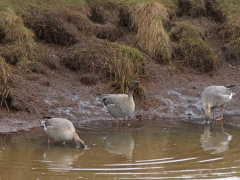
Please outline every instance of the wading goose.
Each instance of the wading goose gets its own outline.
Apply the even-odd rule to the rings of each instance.
[[[107,109],[110,114],[110,115],[114,117],[116,121],[117,126],[118,124],[118,118],[124,118],[124,124],[126,124],[126,116],[127,116],[131,115],[134,111],[135,109],[135,105],[133,97],[133,94],[135,89],[139,84],[141,82],[137,81],[132,81],[129,86],[128,95],[126,94],[104,94],[102,100],[102,101],[104,105]]]
[[[206,121],[207,123],[210,118],[210,114],[212,109],[212,119],[215,120],[221,120],[223,119],[224,107],[230,100],[234,94],[230,91],[230,87],[232,87],[236,85],[232,85],[230,86],[210,86],[204,89],[204,90],[201,95],[201,99],[203,107],[205,111],[205,115]],[[221,114],[219,118],[216,119],[215,114],[215,108],[222,108]]]
[[[48,142],[48,146],[50,143],[50,139],[52,139],[56,141],[62,141],[63,143],[63,145],[65,145],[65,141],[75,140],[76,145],[79,147],[82,145],[84,148],[85,146],[85,145],[84,141],[80,139],[78,135],[75,131],[75,129],[71,121],[68,120],[63,118],[57,118],[45,117],[48,119],[45,121],[40,122],[43,124],[43,125],[47,135],[49,137]]]

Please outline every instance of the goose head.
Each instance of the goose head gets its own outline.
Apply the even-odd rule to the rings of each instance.
[[[84,141],[78,137],[78,138],[75,139],[75,142],[78,148],[81,146],[83,146],[84,149],[86,146]]]
[[[132,81],[129,86],[129,93],[133,94],[133,93],[135,89],[140,83],[140,81]]]

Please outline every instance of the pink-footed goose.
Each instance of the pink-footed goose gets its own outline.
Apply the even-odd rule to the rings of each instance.
[[[85,145],[84,141],[80,139],[78,135],[75,131],[75,129],[71,121],[67,119],[61,118],[57,118],[45,117],[48,119],[45,121],[40,122],[43,124],[43,125],[47,135],[49,137],[48,142],[48,146],[50,143],[50,139],[52,139],[56,141],[62,141],[63,143],[63,145],[65,145],[65,141],[75,140],[76,145],[79,147],[82,145],[84,148],[85,146]]]
[[[206,121],[207,123],[210,119],[210,115],[212,109],[212,119],[215,120],[222,120],[223,118],[224,111],[224,107],[232,98],[234,94],[230,91],[230,87],[232,87],[236,85],[231,85],[229,86],[210,86],[204,89],[204,90],[201,95],[201,99],[203,107],[205,111],[205,115]],[[221,114],[220,117],[216,119],[215,114],[215,108],[222,108]]]
[[[139,85],[140,82],[138,81],[134,81],[130,83],[129,87],[128,94],[104,94],[102,100],[102,101],[104,105],[107,109],[110,114],[110,115],[114,117],[116,121],[117,126],[118,124],[118,118],[124,118],[124,124],[126,124],[126,116],[127,116],[131,115],[134,111],[135,109],[135,105],[133,97],[134,92],[135,88]]]

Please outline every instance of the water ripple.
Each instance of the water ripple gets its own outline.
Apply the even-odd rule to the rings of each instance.
[[[140,163],[124,164],[106,164],[103,166],[133,166],[146,165],[161,164],[173,163],[178,162],[188,161],[193,160],[198,158],[196,157],[191,158],[179,159],[167,161],[151,162]]]
[[[143,170],[158,169],[163,168],[161,167],[140,167],[138,168],[63,168],[65,169],[59,168],[50,168],[48,169],[55,170],[59,170],[74,171],[122,171],[137,170]]]

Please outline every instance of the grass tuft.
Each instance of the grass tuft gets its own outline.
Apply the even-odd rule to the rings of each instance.
[[[219,11],[220,11],[223,17],[222,24],[220,29],[220,33],[223,38],[227,44],[226,46],[227,48],[226,54],[231,56],[234,53],[237,60],[238,65],[239,64],[240,52],[240,20],[239,16],[240,8],[240,2],[236,0],[226,1],[228,0],[218,1],[220,0],[217,1],[218,6],[215,8]]]
[[[111,84],[111,92],[116,91],[123,93],[126,93],[128,89],[128,86],[132,80],[141,80],[145,72],[145,59],[140,51],[135,48],[127,46],[120,45],[116,43],[112,43],[105,40],[95,40],[99,43],[91,42],[86,42],[84,48],[80,46],[76,46],[69,48],[69,52],[72,54],[61,58],[61,62],[64,66],[72,70],[81,74],[81,78],[80,79],[83,84],[96,84],[98,80],[104,79]],[[141,87],[139,90],[136,90],[137,97],[140,98],[144,95]],[[84,77],[82,73],[86,75]]]
[[[1,102],[0,100],[1,108],[4,104],[6,106],[9,111],[9,109],[7,101],[8,97],[9,99],[10,94],[9,77],[11,72],[11,68],[9,66],[6,62],[4,58],[0,56],[0,83],[1,81],[0,86],[0,94]]]
[[[171,36],[174,43],[174,53],[176,57],[176,59],[180,60],[184,64],[188,66],[191,66],[203,72],[208,72],[214,70],[216,65],[216,57],[212,48],[211,49],[203,39],[203,30],[192,25],[181,23],[180,24],[171,29]]]
[[[165,21],[167,21],[168,15],[167,9],[160,3],[156,1],[149,1],[151,2],[143,3],[138,3],[130,7],[130,15],[132,22],[133,27],[137,30],[137,33],[136,38],[137,42],[142,49],[144,51],[158,62],[165,63],[169,62],[172,55],[172,49],[169,38],[168,34],[165,31],[163,26]]]
[[[181,16],[183,15],[187,15],[193,17],[199,17],[201,15],[206,15],[206,0],[179,0],[175,2],[179,3],[178,4],[179,10],[178,14]]]
[[[21,17],[17,16],[13,10],[8,8],[4,11],[0,12],[0,33],[1,31],[0,38],[1,42],[6,46],[9,51],[5,58],[8,63],[12,64],[16,64],[21,61],[26,61],[33,60],[34,38],[33,40],[34,35],[32,31],[25,27],[23,21]]]
[[[106,59],[105,65],[107,70],[107,72],[112,89],[111,91],[118,90],[123,93],[127,93],[129,85],[131,81],[136,80],[140,80],[144,74],[145,72],[145,59],[142,55],[141,52],[134,48],[126,46],[119,45],[115,43],[113,43],[112,47],[113,53],[113,57],[110,59]],[[144,91],[143,91],[142,87],[138,87],[135,91],[135,97],[139,99],[143,98]]]

